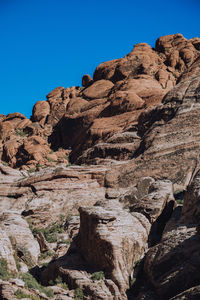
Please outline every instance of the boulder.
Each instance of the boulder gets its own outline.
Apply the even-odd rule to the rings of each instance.
[[[19,151],[18,155],[20,156],[21,155],[23,161],[23,156],[24,152],[27,157],[27,161],[34,160],[40,164],[43,164],[45,159],[47,155],[51,151],[45,140],[41,137],[37,136],[33,136],[29,137],[25,140],[21,150],[21,154]]]
[[[39,101],[34,105],[32,113],[32,118],[33,122],[38,122],[43,125],[45,124],[48,114],[49,116],[50,110],[50,106],[48,102],[46,101]]]
[[[84,97],[89,100],[94,99],[98,99],[107,97],[109,93],[113,86],[114,86],[112,82],[108,80],[102,80],[104,79],[97,81],[92,84],[92,85],[87,88],[82,92],[83,96]]]
[[[80,208],[80,228],[78,242],[82,254],[88,263],[92,266],[96,266],[96,268],[104,271],[106,275],[116,283],[123,297],[125,297],[125,292],[129,285],[129,279],[135,263],[144,255],[147,244],[146,245],[149,229],[150,231],[150,225],[146,218],[142,215],[137,213],[132,214],[132,215],[124,211],[113,202],[108,208],[103,208],[98,206],[87,208]],[[94,246],[96,250],[93,252]]]
[[[86,74],[88,75],[84,75],[82,78],[82,86],[86,88],[90,86],[93,82],[93,81],[90,75]]]
[[[14,129],[12,124],[10,123],[12,122],[6,121],[4,122],[0,122],[0,139],[3,140],[7,138],[5,137],[7,137],[12,133],[14,132]]]
[[[53,90],[46,96],[48,100],[53,99],[51,98],[57,99],[55,98],[60,98],[64,90],[64,87],[58,87]]]
[[[104,202],[103,206],[97,206],[82,208],[79,209],[80,213],[80,227],[78,237],[70,247],[66,255],[51,263],[48,267],[42,274],[42,281],[46,282],[59,274],[62,276],[63,280],[67,280],[71,287],[79,286],[84,291],[84,296],[90,299],[117,299],[127,299],[126,290],[129,286],[129,276],[131,276],[135,264],[144,254],[146,250],[148,234],[150,229],[150,223],[142,214],[136,213],[131,214],[123,210],[118,202],[114,200]],[[101,278],[97,282],[96,276],[101,274]]]

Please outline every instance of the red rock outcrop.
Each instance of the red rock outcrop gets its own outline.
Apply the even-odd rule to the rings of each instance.
[[[159,38],[156,42],[155,49],[144,43],[135,45],[132,51],[123,58],[103,63],[98,66],[94,73],[94,80],[88,75],[83,75],[83,83],[84,89],[77,87],[66,88],[58,87],[47,95],[47,101],[39,101],[34,105],[31,121],[27,119],[22,115],[17,113],[1,117],[0,132],[2,158],[12,167],[21,167],[31,161],[29,165],[31,168],[41,164],[46,163],[44,157],[39,156],[28,160],[21,159],[24,153],[24,140],[28,137],[34,143],[34,135],[40,135],[45,141],[43,148],[50,147],[57,151],[60,147],[73,150],[70,157],[72,162],[80,163],[95,162],[96,158],[126,160],[132,158],[140,142],[140,137],[137,136],[137,128],[140,115],[146,113],[150,107],[159,105],[166,93],[176,85],[177,80],[182,81],[187,77],[198,73],[199,38],[187,40],[180,33]],[[110,143],[110,139],[114,142],[116,134],[122,134],[124,142],[116,143]],[[128,137],[130,132],[134,132],[135,142],[131,143]]]
[[[80,93],[80,97],[84,97],[88,100],[107,96],[107,101],[105,107],[99,107],[98,114],[94,114],[93,110],[89,110],[84,115],[81,113],[73,116],[73,123],[67,112],[56,127],[52,142],[53,146],[60,143],[65,147],[72,147],[71,159],[73,162],[84,163],[96,157],[104,158],[125,159],[132,158],[131,154],[135,150],[129,145],[129,140],[122,145],[116,145],[114,146],[109,144],[101,146],[99,143],[105,143],[113,134],[125,132],[131,130],[137,132],[137,125],[139,116],[152,106],[159,105],[167,92],[175,86],[178,78],[185,72],[187,73],[199,55],[199,50],[193,44],[194,40],[186,40],[182,35],[179,34],[163,37],[157,40],[155,50],[146,44],[139,44],[134,47],[133,51],[124,58],[104,63],[97,67],[94,73],[94,82],[87,88]],[[104,92],[105,84],[112,81],[114,85],[106,96]],[[74,131],[81,132],[81,136],[71,138]],[[55,140],[54,135],[63,137]],[[99,86],[97,95],[94,90]],[[115,115],[119,115],[119,118],[114,118]],[[131,112],[128,116],[129,111]]]
[[[33,108],[32,117],[33,122],[38,122],[43,125],[45,124],[47,117],[50,113],[50,106],[48,102],[46,101],[38,101],[34,106]]]
[[[199,262],[199,172],[200,128],[199,124],[200,110],[200,38],[187,40],[180,33],[159,38],[156,42],[155,49],[144,43],[136,45],[132,51],[123,58],[100,64],[95,70],[93,80],[88,74],[82,77],[83,88],[77,87],[66,88],[58,87],[47,95],[47,101],[38,101],[34,106],[31,120],[18,113],[0,116],[0,154],[4,164],[0,164],[0,259],[7,260],[9,271],[15,272],[15,278],[28,270],[27,265],[40,265],[32,270],[34,276],[46,285],[52,284],[56,299],[73,299],[79,292],[82,298],[90,300],[105,299],[109,300],[144,299],[197,299],[199,295],[200,278],[198,274]],[[40,297],[40,292],[29,291],[24,282],[12,278],[7,281],[0,281],[0,297],[15,299],[17,289]],[[184,196],[184,204],[178,205],[180,194]],[[62,281],[69,286],[70,290],[64,290]],[[40,299],[49,299],[44,294]],[[70,161],[81,165],[70,165]],[[20,170],[13,170],[7,164]],[[19,264],[21,269],[18,274]]]
[[[107,175],[107,186],[121,186],[128,185],[136,179],[142,176],[152,176],[158,178],[168,178],[174,183],[177,189],[185,188],[188,184],[194,173],[198,168],[199,164],[198,154],[199,144],[199,125],[198,121],[200,112],[198,101],[199,97],[200,75],[183,80],[167,94],[163,101],[162,105],[145,112],[140,116],[138,124],[138,134],[141,138],[141,142],[139,148],[132,154],[135,159],[119,168],[113,168]]]

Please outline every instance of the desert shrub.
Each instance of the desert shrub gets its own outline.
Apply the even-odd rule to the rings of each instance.
[[[55,162],[55,160],[51,158],[47,157],[46,160],[47,158],[48,162]]]
[[[5,280],[9,280],[9,279],[11,275],[8,270],[8,265],[6,259],[2,258],[0,260],[0,279]]]
[[[61,224],[62,222],[63,224],[65,217],[65,215],[61,214],[59,216]]]
[[[30,168],[28,171],[29,174],[35,172],[36,172],[36,168]]]
[[[21,267],[20,262],[20,258],[18,257],[18,253],[16,248],[14,252],[14,257],[16,265],[18,271],[20,271]]]
[[[71,215],[73,214],[69,214],[68,216],[67,214],[66,221],[66,222],[70,222],[71,221],[73,216]]]
[[[15,130],[16,135],[23,136],[25,136],[27,134],[25,130],[23,128],[19,128]]]
[[[56,283],[52,280],[49,280],[48,284],[51,286],[54,286],[55,284]]]
[[[68,290],[68,285],[64,282],[63,281],[62,277],[58,276],[55,280],[51,280],[49,281],[49,285],[53,285],[51,286],[56,285],[58,285],[63,288],[63,289]]]
[[[30,289],[34,289],[37,290],[42,293],[45,293],[47,297],[51,298],[55,295],[54,294],[52,290],[45,287],[41,286],[33,276],[29,273],[23,273],[21,274],[21,278],[25,283],[25,287]]]
[[[50,263],[46,262],[42,264],[41,267],[45,267],[46,268],[49,264]]]
[[[50,250],[46,251],[44,253],[40,253],[39,259],[43,260],[47,258],[48,257],[52,257],[54,254],[54,252]]]
[[[19,299],[30,298],[32,300],[40,300],[40,298],[36,296],[32,295],[30,295],[26,293],[19,289],[18,289],[15,294],[16,298]]]
[[[61,284],[62,283],[62,279],[59,275],[55,280],[56,285],[57,284]]]
[[[61,285],[62,288],[66,290],[68,290],[69,289],[67,284],[64,282],[62,282]]]
[[[57,222],[53,224],[52,225],[45,228],[36,228],[32,229],[32,231],[35,237],[39,232],[42,232],[44,236],[47,241],[47,242],[52,243],[57,242],[57,234],[59,233],[63,233],[64,231],[63,227],[62,226],[62,222]]]
[[[102,271],[98,271],[100,272],[95,272],[91,275],[91,279],[94,280],[101,280],[105,278],[104,272]]]
[[[78,288],[76,288],[75,291],[75,300],[83,300],[84,299],[84,295],[82,289]]]
[[[16,266],[18,271],[22,270],[21,269],[21,266],[19,262],[17,260],[16,262]]]
[[[54,293],[52,289],[44,288],[43,286],[44,292],[48,298],[53,298],[54,297]]]
[[[60,244],[70,245],[71,241],[72,240],[69,239],[65,240],[60,241],[59,245]]]

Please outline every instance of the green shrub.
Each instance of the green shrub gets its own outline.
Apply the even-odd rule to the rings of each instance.
[[[48,298],[53,298],[54,297],[54,293],[52,289],[44,288],[44,287],[42,288],[46,290],[44,292]]]
[[[63,240],[59,243],[61,244],[70,245],[71,241],[70,239],[66,239],[68,240]]]
[[[41,287],[42,288],[38,282],[36,280],[31,274],[27,272],[28,273],[22,273],[20,277],[21,277],[21,279],[25,282],[25,286],[26,288],[35,289],[41,291]]]
[[[9,280],[11,276],[11,275],[8,270],[8,267],[6,259],[2,258],[0,260],[0,279],[5,280]]]
[[[59,233],[63,233],[64,231],[63,227],[62,226],[62,222],[57,222],[53,224],[52,225],[45,228],[36,228],[32,229],[33,235],[35,236],[40,232],[42,232],[43,233],[45,238],[47,241],[47,242],[52,243],[57,242],[57,234]]]
[[[29,174],[35,172],[36,172],[36,168],[30,168],[28,171]]]
[[[91,275],[91,279],[94,280],[101,280],[105,278],[104,272],[102,271],[98,271],[100,272],[95,272]]]
[[[40,285],[34,277],[29,273],[23,273],[21,274],[21,278],[25,283],[25,287],[30,289],[34,289],[37,290],[42,293],[45,293],[47,297],[52,298],[54,295],[53,291],[50,289],[44,287]]]
[[[68,214],[70,215],[67,215],[66,220],[66,222],[70,222],[72,219],[72,214]]]
[[[56,285],[57,284],[61,284],[62,283],[62,279],[59,275],[55,280]]]
[[[64,221],[65,216],[62,214],[59,215],[60,221],[62,224]]]
[[[68,285],[64,282],[63,281],[62,277],[58,276],[55,280],[51,280],[49,281],[49,285],[53,286],[54,285],[58,285],[63,288],[63,289],[68,290]]]
[[[26,293],[19,289],[18,289],[15,294],[16,298],[19,299],[30,298],[32,300],[40,300],[40,298],[36,296],[32,295],[30,295]]]
[[[57,242],[57,237],[56,233],[51,233],[49,234],[45,234],[45,236],[46,240],[50,243],[54,243]]]
[[[46,262],[42,264],[41,267],[45,267],[45,268],[50,264]]]
[[[47,157],[46,159],[50,162],[55,162],[55,160],[51,158]]]
[[[43,260],[47,258],[48,257],[52,257],[54,254],[54,252],[50,250],[47,251],[43,253],[40,253],[39,259]]]
[[[82,289],[78,288],[76,288],[75,291],[75,300],[83,300],[84,299],[84,295]]]
[[[62,281],[61,286],[62,288],[66,290],[68,290],[69,289],[67,284],[65,282],[63,283]]]
[[[15,130],[16,135],[23,136],[25,136],[27,134],[25,130],[23,128],[19,128]]]
[[[48,284],[51,286],[54,286],[55,284],[56,283],[52,280],[49,280]]]
[[[21,269],[21,266],[19,262],[17,260],[16,262],[16,266],[18,271],[22,270]]]
[[[183,205],[184,201],[183,199],[177,199],[176,201],[179,205]]]

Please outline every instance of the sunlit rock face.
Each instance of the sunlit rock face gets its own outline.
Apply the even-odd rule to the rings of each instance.
[[[144,43],[137,44],[129,54],[122,58],[100,64],[96,69],[93,78],[84,74],[82,81],[83,87],[56,88],[47,95],[47,100],[36,101],[30,120],[19,113],[0,115],[0,248],[0,298],[8,300],[21,296],[50,299],[48,292],[45,297],[42,287],[30,289],[23,274],[29,272],[42,284],[51,288],[55,299],[119,300],[138,299],[196,299],[200,298],[199,255],[199,208],[200,92],[200,38],[187,40],[180,33],[159,38],[154,49]]]

